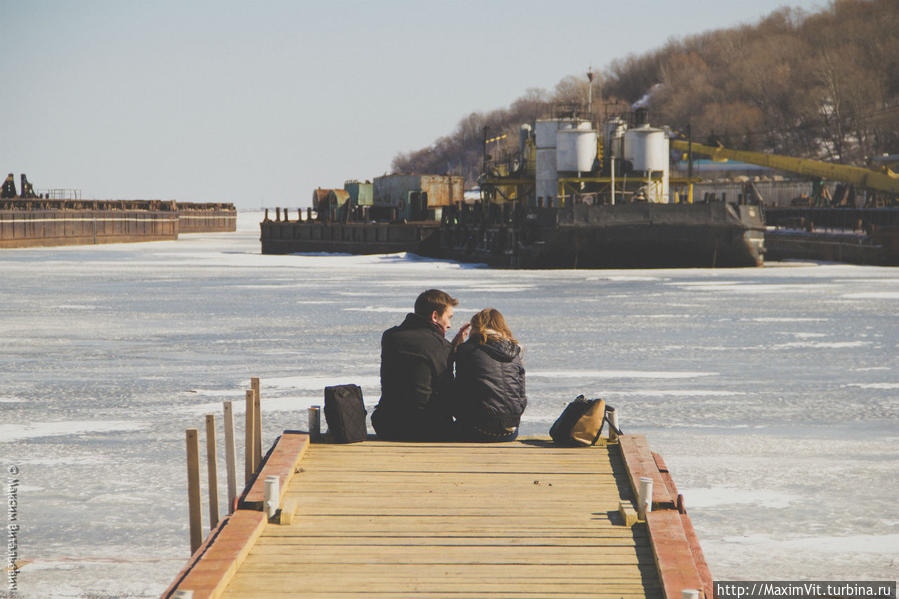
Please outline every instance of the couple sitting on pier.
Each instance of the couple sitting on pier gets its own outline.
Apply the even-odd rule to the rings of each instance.
[[[526,406],[525,373],[521,360],[521,349],[512,335],[501,313],[491,308],[480,311],[460,329],[451,342],[445,339],[458,301],[443,291],[432,289],[419,294],[412,313],[408,314],[403,323],[385,331],[382,337],[381,372],[381,398],[371,417],[372,424],[379,438],[390,440],[416,441],[471,441],[476,442],[509,441],[517,437],[520,418]]]

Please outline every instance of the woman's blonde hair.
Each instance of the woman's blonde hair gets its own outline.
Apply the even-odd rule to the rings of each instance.
[[[517,340],[513,336],[502,314],[497,310],[493,308],[482,309],[470,319],[471,329],[470,335],[480,343],[487,343],[488,337],[503,338],[517,344]]]

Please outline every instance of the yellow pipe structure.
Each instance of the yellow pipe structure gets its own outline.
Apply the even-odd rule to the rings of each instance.
[[[892,177],[888,174],[860,167],[836,164],[815,160],[798,158],[780,155],[756,152],[735,150],[722,147],[715,147],[692,142],[692,150],[697,153],[709,156],[715,159],[731,159],[781,170],[825,179],[845,182],[875,190],[899,195],[899,178]],[[686,152],[690,148],[688,142],[679,140],[671,140],[671,147]]]

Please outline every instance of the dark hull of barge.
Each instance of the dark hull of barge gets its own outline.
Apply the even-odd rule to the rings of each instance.
[[[408,252],[424,255],[434,255],[439,252],[440,222],[428,221],[405,223],[326,223],[315,221],[276,221],[266,220],[260,223],[262,254],[318,253],[377,254]]]
[[[799,207],[768,209],[766,216],[766,243],[770,260],[809,260],[839,262],[864,265],[899,266],[899,208]]]
[[[97,201],[32,199],[14,198],[0,201],[0,248],[15,248],[174,240],[182,233],[236,232],[236,210],[232,204],[210,204],[149,201]]]
[[[721,267],[751,267],[763,265],[764,227],[759,207],[712,202],[705,204],[658,204],[638,203],[609,206],[578,205],[570,209],[539,209],[527,215],[522,225],[478,226],[452,224],[444,227],[441,245],[443,256],[459,260],[483,262],[495,266],[539,269],[580,268],[658,268]]]
[[[495,213],[487,216],[469,211],[447,211],[442,222],[430,221],[403,223],[324,223],[308,221],[262,221],[261,226],[262,254],[333,252],[359,254],[410,252],[428,257],[482,263],[497,267],[542,269],[585,268],[751,267],[762,265],[764,250],[764,224],[760,209],[756,206],[710,202],[703,204],[660,204],[638,203],[603,206],[578,205],[571,208],[532,209],[522,213]]]

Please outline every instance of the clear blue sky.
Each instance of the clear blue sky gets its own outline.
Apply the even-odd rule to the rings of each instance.
[[[341,186],[346,178],[371,178],[387,172],[396,152],[418,149],[453,131],[460,118],[472,112],[505,107],[530,87],[552,89],[565,75],[581,75],[589,65],[602,70],[613,59],[655,48],[672,38],[755,21],[785,4],[815,12],[825,3],[811,0],[704,0],[613,2],[605,0],[513,1],[262,1],[94,1],[0,0],[0,115],[0,172],[26,173],[37,189],[74,187],[90,198],[143,198],[233,202],[240,208],[308,205],[314,188]]]

